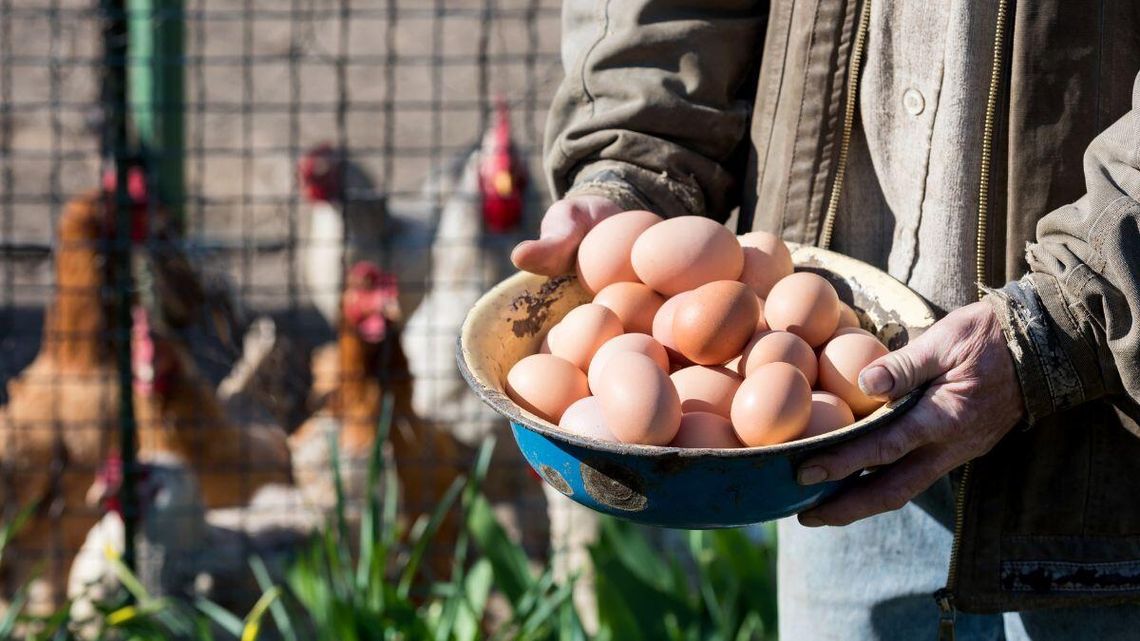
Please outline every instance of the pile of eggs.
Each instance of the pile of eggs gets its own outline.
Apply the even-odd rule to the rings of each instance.
[[[808,272],[794,272],[789,249],[774,235],[757,231],[738,237],[713,220],[692,216],[664,219],[648,211],[629,211],[601,221],[584,238],[577,253],[577,274],[581,285],[594,294],[593,301],[574,308],[547,333],[539,352],[521,359],[508,373],[506,392],[519,406],[573,434],[613,442],[697,448],[728,448],[770,445],[818,435],[850,424],[878,408],[885,400],[864,395],[856,382],[862,368],[889,351],[874,335],[860,328],[858,318],[826,279]]]

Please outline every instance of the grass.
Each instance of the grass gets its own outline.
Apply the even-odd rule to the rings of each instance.
[[[761,546],[740,530],[684,532],[684,544],[671,561],[646,537],[644,529],[612,518],[603,519],[599,538],[589,551],[596,569],[597,635],[587,635],[571,597],[573,584],[556,582],[551,566],[535,572],[523,549],[509,537],[480,490],[495,443],[484,443],[468,476],[456,480],[431,514],[421,517],[404,534],[396,516],[398,488],[394,472],[384,466],[378,437],[369,470],[369,494],[361,511],[355,546],[338,471],[334,465],[338,502],[330,522],[298,554],[282,583],[275,583],[260,558],[248,559],[263,595],[243,618],[207,601],[152,597],[124,565],[112,562],[126,591],[112,603],[97,604],[96,638],[146,641],[280,638],[284,641],[506,641],[661,641],[767,641],[775,639],[774,535],[769,532]],[[50,617],[33,619],[22,613],[22,590],[0,618],[0,639],[12,638],[16,630],[37,641],[74,638],[67,605]],[[434,550],[436,531],[451,510],[460,510],[463,526],[453,550]],[[450,579],[431,580],[421,566],[427,554],[443,552],[452,558]],[[494,594],[506,605],[507,617],[492,631],[486,623]],[[0,530],[0,554],[18,524],[18,520]],[[392,424],[389,402],[379,424],[382,438]]]

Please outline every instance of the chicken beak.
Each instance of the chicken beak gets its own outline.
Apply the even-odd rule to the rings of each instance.
[[[493,180],[493,186],[495,190],[500,197],[507,197],[513,192],[514,186],[514,180],[508,171],[501,170],[495,173]]]

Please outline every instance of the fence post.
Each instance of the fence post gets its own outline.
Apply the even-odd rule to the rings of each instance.
[[[111,253],[115,309],[115,332],[111,342],[115,346],[118,375],[120,412],[119,419],[119,453],[122,465],[122,483],[120,489],[124,534],[123,563],[133,570],[135,566],[135,544],[134,535],[137,516],[136,494],[134,490],[135,466],[135,418],[133,408],[133,375],[131,357],[131,305],[132,293],[131,270],[131,200],[128,187],[128,171],[131,154],[127,118],[127,71],[129,51],[128,28],[123,0],[102,0],[104,49],[102,98],[104,118],[102,149],[104,161],[109,163],[115,177],[114,198],[116,216],[113,246]]]
[[[184,93],[184,27],[183,0],[127,0],[128,6],[130,42],[129,89],[131,115],[152,190],[158,196],[151,201],[161,203],[180,229],[183,225],[184,187],[184,140],[183,117]]]

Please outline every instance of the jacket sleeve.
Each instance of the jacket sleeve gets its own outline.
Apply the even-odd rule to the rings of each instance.
[[[1026,247],[1030,273],[987,297],[998,313],[1018,371],[1030,422],[1081,403],[1107,396],[1136,408],[1140,403],[1140,75],[1133,86],[1133,109],[1098,136],[1086,151],[1084,162],[1087,193],[1080,199],[1049,214],[1038,222],[1036,242]]]
[[[761,51],[767,3],[736,0],[569,0],[563,3],[563,35],[562,54],[565,76],[552,102],[545,139],[545,162],[550,187],[555,196],[589,193],[605,195],[627,208],[648,208],[664,215],[698,214],[724,220],[737,202],[733,162],[748,127],[758,59]]]

